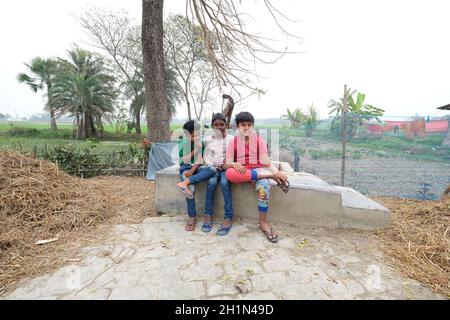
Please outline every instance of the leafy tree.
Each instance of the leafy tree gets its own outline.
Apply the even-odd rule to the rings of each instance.
[[[78,139],[85,139],[95,134],[99,135],[103,130],[102,119],[109,120],[110,114],[114,111],[113,104],[117,94],[113,84],[115,80],[110,71],[107,69],[103,58],[88,51],[78,48],[68,51],[69,60],[60,60],[59,72],[52,90],[52,96],[60,114],[68,113],[73,116],[76,127],[76,135]]]
[[[291,128],[298,128],[301,126],[303,126],[307,137],[311,137],[313,134],[318,122],[318,113],[316,108],[312,104],[308,107],[306,113],[299,108],[294,109],[293,111],[287,110],[287,114],[281,117],[291,122]]]
[[[291,122],[291,128],[298,128],[301,124],[305,116],[301,109],[299,108],[297,108],[292,111],[291,112],[289,108],[287,110],[287,114],[283,116],[283,119],[288,120]]]
[[[47,95],[47,101],[45,109],[50,112],[51,124],[51,130],[57,130],[57,128],[54,103],[50,94],[56,75],[58,63],[55,59],[36,57],[29,64],[25,64],[28,69],[30,74],[25,73],[21,73],[16,77],[20,83],[24,83],[30,87],[34,92],[41,90],[45,90]]]
[[[365,95],[349,88],[348,93],[347,106],[348,104],[347,123],[347,137],[354,137],[363,124],[364,120],[376,119],[380,123],[379,117],[384,114],[384,110],[365,103]],[[336,135],[340,134],[341,128],[341,123],[344,101],[342,97],[339,101],[334,100],[330,100],[328,107],[331,109],[329,113],[330,114],[336,113],[332,123],[331,129]],[[357,92],[357,96],[356,100],[352,97]]]
[[[314,133],[318,122],[319,121],[319,117],[317,109],[315,108],[313,104],[311,104],[307,109],[307,111],[303,118],[303,124],[305,129],[305,133],[307,137],[311,137]]]

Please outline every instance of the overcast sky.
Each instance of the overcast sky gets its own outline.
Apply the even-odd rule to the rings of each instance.
[[[386,115],[403,116],[418,114],[425,116],[444,115],[437,107],[450,103],[450,20],[448,16],[450,4],[447,0],[410,1],[313,0],[278,0],[272,2],[290,17],[301,21],[295,24],[289,24],[289,30],[304,38],[304,43],[300,45],[297,40],[292,39],[287,42],[290,48],[301,49],[303,53],[285,57],[274,65],[258,66],[258,71],[264,78],[257,86],[267,90],[267,94],[247,102],[246,109],[259,118],[277,117],[284,113],[286,108],[305,107],[313,102],[322,117],[327,117],[327,101],[341,97],[344,83],[366,94],[366,102],[386,110]],[[75,1],[63,0],[16,0],[0,2],[0,29],[2,44],[0,52],[0,113],[22,116],[43,112],[42,93],[35,94],[24,85],[17,82],[16,75],[27,70],[23,64],[36,56],[63,56],[73,43],[82,44],[87,38],[71,14],[78,12],[88,4],[125,9],[139,23],[141,18],[141,0],[79,0]],[[262,0],[245,1],[245,10],[253,16],[252,30],[267,32],[269,16],[263,11]],[[183,12],[185,0],[165,0],[165,14]],[[184,107],[180,106],[176,117],[185,117]]]

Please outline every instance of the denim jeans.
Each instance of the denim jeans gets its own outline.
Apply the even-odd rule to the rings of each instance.
[[[207,186],[206,194],[205,207],[205,212],[204,210],[205,215],[213,215],[213,210],[215,193],[218,182],[220,179],[221,188],[224,200],[224,219],[228,219],[232,220],[233,216],[233,212],[231,190],[231,186],[228,180],[225,175],[226,171],[220,171],[210,178],[209,178]]]
[[[195,174],[189,177],[190,184],[188,189],[195,195],[195,187],[194,185],[202,181],[205,181],[216,174],[217,170],[214,166],[202,166],[197,170]],[[187,207],[188,211],[188,217],[196,217],[197,213],[196,212],[195,198],[191,199],[186,198]],[[180,172],[180,178],[182,182],[186,179],[185,172],[192,169],[192,164],[181,164],[179,172]]]

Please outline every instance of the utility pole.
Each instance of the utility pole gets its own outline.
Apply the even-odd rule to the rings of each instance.
[[[346,151],[347,129],[347,124],[348,102],[348,96],[347,85],[345,85],[344,88],[344,95],[342,109],[341,129],[342,147],[342,157],[341,178],[341,186],[344,186],[345,176],[345,169]]]

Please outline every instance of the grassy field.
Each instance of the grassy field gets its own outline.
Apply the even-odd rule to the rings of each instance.
[[[450,148],[440,148],[444,137],[440,135],[430,135],[424,138],[408,139],[400,135],[388,135],[381,137],[369,136],[352,140],[348,142],[349,156],[355,159],[371,157],[390,158],[399,158],[413,160],[450,162]],[[93,144],[88,141],[81,141],[73,140],[73,134],[72,125],[67,123],[59,124],[59,129],[55,132],[50,130],[48,123],[16,122],[12,126],[7,123],[0,123],[0,148],[16,149],[28,151],[35,147],[39,149],[45,147],[54,146],[68,143],[82,147],[89,147]],[[300,151],[301,155],[308,155],[313,159],[335,159],[340,158],[341,141],[330,135],[329,130],[322,129],[316,131],[313,137],[306,137],[304,130],[300,129],[285,128],[275,125],[260,125],[260,129],[279,129],[280,145],[283,150]],[[96,145],[99,152],[105,152],[117,150],[132,143],[139,144],[145,136],[147,127],[143,125],[143,136],[132,134],[115,134],[115,125],[105,125],[106,136]],[[171,130],[181,129],[182,125],[172,125]]]
[[[0,132],[6,132],[13,128],[26,128],[42,130],[46,130],[50,129],[50,123],[34,122],[12,122],[12,125],[4,122],[0,122]],[[73,130],[73,125],[70,123],[57,123],[58,129],[69,130]],[[116,129],[114,124],[105,124],[104,127],[105,131],[109,133],[115,133]],[[141,124],[141,129],[144,134],[147,133],[147,128],[145,124]],[[175,125],[171,125],[171,131],[182,127],[182,125],[178,125],[174,124]]]
[[[22,137],[11,137],[0,135],[0,149],[22,150],[28,152],[33,151],[34,148],[42,149],[46,147],[53,147],[59,145],[73,145],[80,148],[93,148],[94,144],[90,141],[86,141],[55,139],[30,138]],[[127,147],[131,142],[119,141],[102,141],[95,145],[95,150],[100,153],[107,152],[116,151]]]

